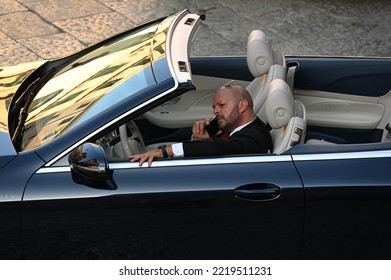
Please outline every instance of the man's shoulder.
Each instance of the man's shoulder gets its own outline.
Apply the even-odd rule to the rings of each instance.
[[[246,127],[250,129],[262,129],[262,130],[267,128],[266,124],[258,117],[257,116],[254,120],[245,127],[246,129]]]
[[[244,127],[244,128],[237,132],[232,135],[233,136],[239,136],[237,137],[246,136],[250,136],[250,135],[258,137],[260,135],[265,135],[270,134],[269,130],[263,121],[261,120],[257,117],[256,119]]]

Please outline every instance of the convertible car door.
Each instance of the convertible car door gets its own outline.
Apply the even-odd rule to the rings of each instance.
[[[303,247],[300,258],[307,259],[391,259],[391,227],[389,221],[391,214],[391,182],[389,170],[391,165],[391,159],[390,144],[377,144],[389,147],[385,150],[361,152],[293,155],[294,160],[303,181],[305,189],[306,205]]]
[[[302,233],[304,209],[304,197],[302,183],[290,156],[261,155],[220,158],[156,160],[151,167],[138,167],[138,163],[122,162],[109,163],[113,181],[106,186],[75,182],[68,166],[41,168],[31,179],[25,192],[22,210],[22,230],[25,258],[48,258],[169,259],[298,259]]]

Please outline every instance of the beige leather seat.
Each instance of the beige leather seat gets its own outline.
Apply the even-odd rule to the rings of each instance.
[[[266,100],[271,82],[276,79],[286,80],[286,63],[285,58],[282,53],[277,50],[273,49],[272,42],[265,33],[259,30],[253,30],[249,36],[247,46],[247,64],[250,71],[255,78],[246,88],[251,95],[254,102],[254,112],[266,123],[266,118],[264,109],[264,105]]]
[[[270,85],[270,90],[265,103],[265,111],[267,122],[272,129],[271,134],[273,142],[273,153],[278,154],[284,153],[284,152],[292,147],[296,144],[304,142],[306,129],[306,110],[302,103],[294,99],[289,86],[283,79],[274,79]]]

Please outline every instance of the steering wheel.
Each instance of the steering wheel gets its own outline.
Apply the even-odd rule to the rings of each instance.
[[[131,121],[119,127],[119,131],[122,149],[124,153],[125,156],[128,157],[135,154],[143,153],[146,151],[145,144],[143,140],[142,136],[137,126],[134,121]],[[128,134],[128,127],[132,135],[129,138]]]

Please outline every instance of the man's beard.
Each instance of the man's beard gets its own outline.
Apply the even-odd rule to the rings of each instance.
[[[236,105],[228,116],[228,118],[226,118],[223,116],[218,116],[219,119],[223,119],[225,122],[226,123],[219,128],[225,133],[231,133],[238,125],[240,119],[240,115],[239,110],[237,106]]]

